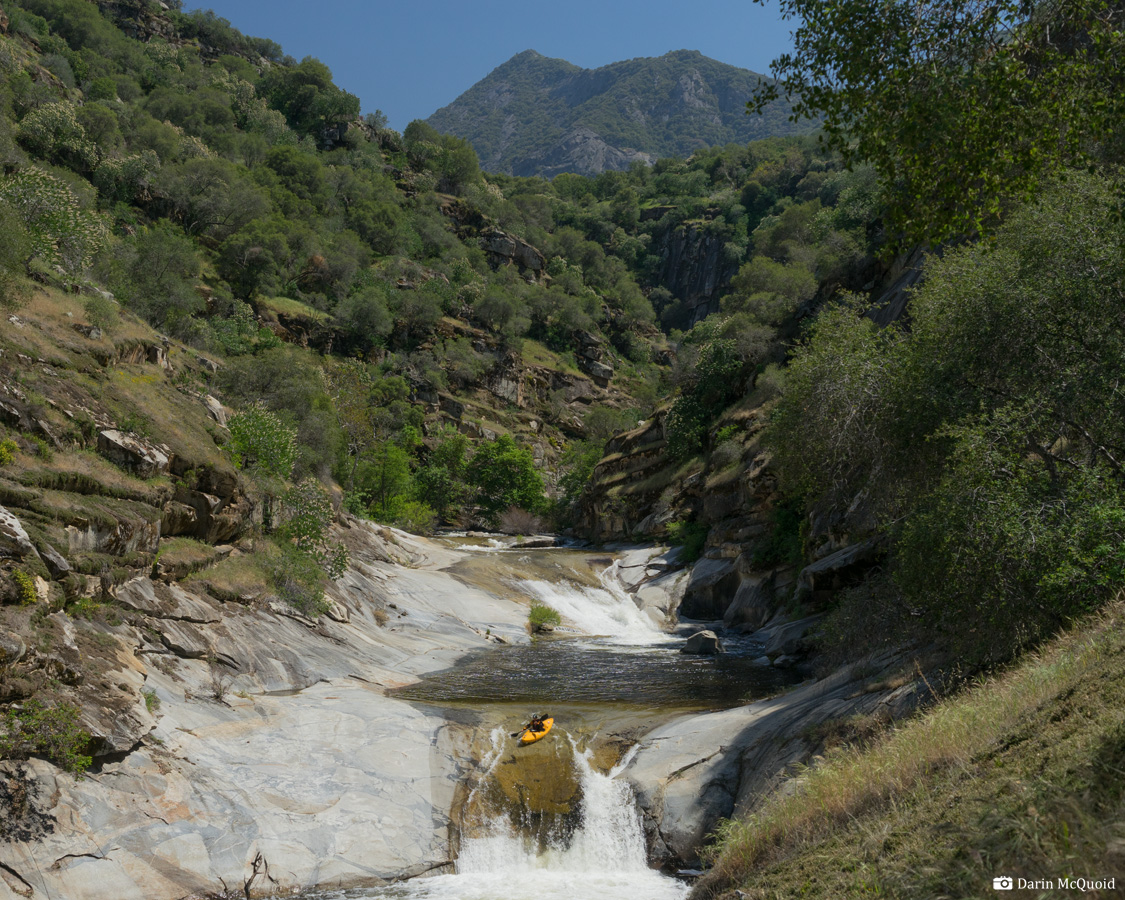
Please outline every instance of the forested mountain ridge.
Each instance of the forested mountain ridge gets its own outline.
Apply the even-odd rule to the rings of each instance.
[[[660,157],[685,156],[705,147],[808,132],[814,125],[788,122],[790,104],[779,100],[758,116],[747,116],[745,106],[761,76],[705,57],[697,51],[679,50],[657,58],[635,58],[590,70],[528,50],[516,55],[425,121],[437,129],[466,139],[473,145],[487,171],[550,177],[561,172],[587,174],[624,169],[637,160],[649,163]]]

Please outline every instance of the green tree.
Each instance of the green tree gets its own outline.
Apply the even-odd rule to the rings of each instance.
[[[546,508],[546,500],[542,479],[535,465],[530,450],[518,447],[511,436],[506,434],[480,445],[470,460],[466,470],[468,483],[474,488],[474,499],[481,517],[493,528],[497,525],[501,514],[513,506],[532,512],[540,512]]]
[[[331,541],[329,531],[334,515],[332,503],[323,486],[313,479],[307,479],[292,487],[282,498],[283,523],[275,535],[281,550],[281,557],[273,571],[274,584],[284,600],[306,614],[315,617],[328,609],[323,595],[327,581],[341,578],[348,566],[348,553],[345,547]]]
[[[459,515],[461,506],[468,494],[468,486],[466,482],[466,457],[469,444],[468,439],[448,425],[441,434],[438,442],[416,474],[415,481],[419,499],[428,505],[443,520],[448,521]]]
[[[0,234],[4,234],[4,240],[0,244],[0,308],[12,309],[20,305],[27,298],[27,292],[24,282],[25,266],[30,255],[31,246],[24,223],[8,203],[0,200]]]
[[[905,241],[939,241],[992,228],[1006,199],[1027,197],[1044,174],[1095,159],[1099,152],[1119,153],[1124,96],[1117,88],[1125,74],[1125,41],[1120,4],[1106,0],[940,0],[922,5],[906,0],[780,0],[784,18],[801,20],[794,32],[794,50],[779,57],[771,68],[778,82],[762,82],[749,109],[760,112],[781,93],[792,101],[795,116],[824,117],[824,141],[849,163],[869,161],[890,186],[891,214]]]
[[[262,79],[259,90],[272,106],[284,114],[289,125],[295,131],[318,139],[325,128],[357,118],[360,111],[359,98],[342,90],[333,83],[331,71],[325,64],[312,57],[306,57],[296,66],[274,66]]]
[[[259,402],[246,407],[231,417],[229,425],[231,436],[228,446],[234,463],[241,468],[259,472],[270,479],[285,480],[291,476],[298,452],[295,429],[286,423],[276,414]]]
[[[58,265],[71,274],[78,274],[90,266],[95,255],[105,243],[108,235],[104,222],[95,212],[84,207],[75,191],[63,180],[38,167],[29,165],[9,177],[0,177],[0,201],[4,201],[22,222],[30,243],[31,255],[40,259],[47,265]]]

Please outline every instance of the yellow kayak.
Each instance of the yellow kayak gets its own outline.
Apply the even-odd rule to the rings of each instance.
[[[529,731],[524,733],[520,739],[520,743],[525,745],[536,742],[546,736],[550,731],[553,725],[553,718],[547,718],[543,720],[543,730],[534,732]]]

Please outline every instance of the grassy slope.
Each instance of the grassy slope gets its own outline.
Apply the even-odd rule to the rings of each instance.
[[[955,898],[992,896],[992,877],[1000,875],[1029,879],[1116,878],[1117,891],[1125,887],[1125,603],[1119,601],[1089,624],[1057,640],[1003,674],[954,697],[864,749],[846,748],[832,753],[804,775],[798,792],[774,800],[750,820],[728,827],[712,871],[697,885],[693,898],[734,897],[737,888],[747,897],[850,897]],[[1082,897],[1120,896],[1112,890],[1092,890]],[[1078,895],[1047,891],[1033,896]]]

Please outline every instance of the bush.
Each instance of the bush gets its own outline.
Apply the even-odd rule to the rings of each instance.
[[[86,298],[83,302],[86,315],[90,323],[108,333],[115,331],[120,322],[117,303],[108,297],[96,294]]]
[[[476,500],[481,516],[490,527],[496,527],[502,512],[514,506],[534,512],[545,509],[546,499],[541,476],[536,469],[531,451],[517,447],[511,435],[502,435],[495,440],[481,445],[470,461],[467,468],[468,481],[476,490]]]
[[[682,560],[686,563],[694,562],[701,556],[709,531],[709,527],[703,523],[678,521],[670,523],[667,527],[669,539],[673,545],[682,547]]]
[[[533,630],[538,630],[544,626],[549,626],[553,627],[561,624],[561,616],[558,611],[547,605],[537,602],[533,602],[529,611],[528,620]]]
[[[270,478],[285,480],[292,472],[298,453],[295,429],[287,424],[276,414],[260,403],[255,403],[231,417],[229,428],[231,436],[228,446],[235,465],[241,468],[258,471]]]
[[[31,756],[41,756],[67,771],[79,776],[92,764],[92,757],[86,754],[91,740],[90,735],[79,727],[79,709],[66,703],[48,706],[36,700],[28,700],[19,708],[11,708],[4,714],[0,736],[0,758],[25,759]]]
[[[16,597],[19,605],[31,605],[38,601],[38,594],[33,578],[23,571],[17,570],[11,573],[16,586]]]
[[[513,505],[500,516],[499,529],[503,534],[524,535],[534,534],[542,531],[543,527],[542,519],[533,513],[529,512]]]
[[[349,564],[346,547],[329,543],[328,533],[334,514],[331,501],[323,487],[313,479],[307,479],[286,492],[282,499],[286,522],[276,532],[282,556],[272,571],[272,580],[282,599],[309,616],[314,617],[328,609],[323,593],[327,580],[341,577]]]
[[[19,448],[15,440],[9,438],[0,441],[0,466],[8,465],[12,463]]]

